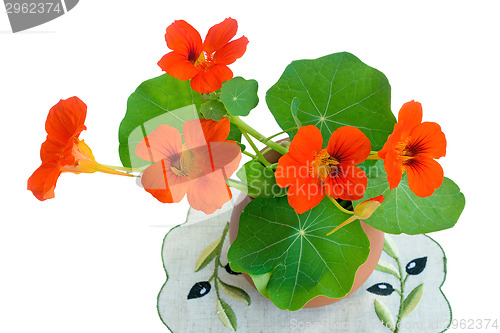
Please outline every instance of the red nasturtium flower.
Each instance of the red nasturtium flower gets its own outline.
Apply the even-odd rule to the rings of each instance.
[[[42,201],[54,197],[54,191],[58,178],[62,172],[83,173],[93,173],[97,171],[114,174],[129,176],[128,174],[116,171],[101,165],[96,162],[91,150],[84,141],[78,138],[81,132],[86,129],[85,122],[87,107],[78,97],[72,97],[65,100],[62,100],[50,109],[45,125],[47,136],[46,141],[42,144],[40,154],[42,162],[41,166],[32,174],[28,181],[28,190],[32,191],[36,198]]]
[[[191,88],[200,93],[210,93],[221,88],[223,82],[229,80],[233,77],[233,72],[226,66],[233,63],[245,53],[248,42],[247,38],[243,36],[238,39],[231,41],[237,31],[237,21],[231,18],[227,18],[222,22],[213,26],[208,32],[203,43],[198,31],[185,21],[178,20],[171,24],[167,29],[165,37],[168,47],[173,51],[165,55],[158,63],[162,70],[174,77],[184,81],[191,79]]]
[[[211,214],[232,198],[231,192],[225,182],[238,168],[241,157],[240,147],[234,141],[226,141],[230,128],[230,122],[224,118],[218,121],[203,119],[190,120],[184,123],[183,128],[184,146],[180,133],[176,128],[166,125],[161,125],[139,143],[136,149],[136,154],[140,158],[154,163],[144,171],[141,181],[146,191],[163,203],[179,202],[187,194],[188,202],[192,208]]]
[[[444,176],[442,166],[435,160],[446,155],[446,138],[439,125],[434,122],[422,122],[422,107],[420,103],[411,101],[404,104],[398,114],[398,121],[394,127],[393,133],[389,137],[382,150],[378,152],[378,156],[384,160],[384,167],[388,176],[388,181],[391,189],[396,188],[400,183],[403,173],[407,172],[408,185],[415,194],[420,197],[426,197],[432,195],[435,189],[439,188],[443,181]]]
[[[349,126],[342,127],[333,132],[326,148],[323,148],[323,140],[320,130],[311,124],[300,128],[291,143],[287,154],[280,158],[275,175],[277,183],[280,187],[288,187],[288,201],[297,213],[303,213],[317,205],[324,198],[325,194],[337,199],[352,200],[357,200],[362,198],[367,186],[367,177],[363,170],[355,166],[365,160],[370,153],[371,147],[370,141],[359,129]]]

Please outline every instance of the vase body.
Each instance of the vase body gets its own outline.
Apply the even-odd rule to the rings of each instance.
[[[363,222],[360,223],[370,242],[370,252],[368,257],[364,264],[359,267],[356,273],[352,289],[347,295],[341,298],[331,298],[324,296],[318,296],[309,301],[304,307],[307,308],[319,307],[329,305],[341,300],[347,297],[361,287],[375,269],[382,253],[384,241],[384,233],[374,228]],[[239,220],[240,216],[244,208],[252,199],[252,198],[243,193],[237,198],[231,217],[229,232],[229,240],[232,245],[238,234]],[[252,279],[246,274],[243,276],[253,285]]]

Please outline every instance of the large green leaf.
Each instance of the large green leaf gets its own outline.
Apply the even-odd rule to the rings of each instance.
[[[391,234],[419,234],[437,231],[453,227],[456,223],[465,206],[465,198],[456,184],[451,180],[445,177],[443,183],[440,188],[436,189],[432,196],[422,198],[415,195],[409,187],[405,173],[397,189],[390,190],[387,180],[387,175],[384,169],[383,161],[379,161],[376,165],[366,170],[368,178],[368,185],[363,199],[359,200],[355,204],[382,194],[385,199],[382,204],[365,222],[375,228]]]
[[[344,126],[355,126],[364,132],[371,141],[373,150],[381,149],[388,136],[392,131],[396,120],[390,108],[390,85],[384,74],[362,62],[352,54],[344,52],[330,55],[313,60],[301,60],[292,62],[275,85],[269,89],[266,95],[266,101],[271,112],[282,129],[287,130],[296,126],[294,119],[290,114],[293,99],[297,98],[300,102],[297,116],[303,126],[310,125],[315,125],[321,130],[325,144],[335,129]],[[296,131],[289,132],[291,140]]]
[[[119,153],[123,165],[127,167],[140,167],[149,164],[149,163],[138,158],[135,154],[135,147],[145,136],[149,134],[161,124],[167,124],[181,130],[184,122],[188,120],[198,118],[198,111],[202,103],[204,102],[200,94],[192,90],[188,81],[181,81],[166,74],[143,82],[129,98],[127,104],[127,111],[120,125],[119,132]]]
[[[241,215],[237,238],[231,246],[228,255],[228,259],[233,270],[259,276],[271,273],[263,280],[267,287],[259,283],[260,288],[280,309],[297,310],[301,308],[310,300],[319,295],[335,298],[343,297],[351,290],[357,268],[366,261],[369,253],[370,243],[357,220],[329,236],[325,235],[350,216],[338,210],[329,200],[325,199],[317,206],[303,214],[297,214],[289,205],[286,197],[267,199],[257,198],[248,204]]]

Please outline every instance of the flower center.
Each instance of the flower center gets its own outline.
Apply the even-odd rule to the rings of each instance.
[[[213,64],[213,54],[208,54],[207,52],[203,51],[195,61],[191,61],[192,64],[197,68],[204,71],[208,71]]]
[[[175,155],[170,158],[170,168],[173,173],[179,177],[187,177],[193,172],[192,168],[193,164],[193,153],[189,150],[185,150],[179,155]]]
[[[313,177],[318,178],[323,180],[332,175],[337,173],[337,169],[339,164],[338,160],[334,156],[329,155],[326,148],[322,149],[315,153],[314,159],[311,163],[309,170],[309,174]]]

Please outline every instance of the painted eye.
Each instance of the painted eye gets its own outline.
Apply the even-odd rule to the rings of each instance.
[[[210,292],[211,288],[211,284],[210,283],[206,281],[201,281],[203,282],[199,282],[195,283],[189,292],[187,298],[188,300],[202,297],[206,295]]]
[[[426,266],[427,261],[427,257],[421,257],[423,258],[418,258],[411,261],[406,265],[406,272],[411,275],[417,275],[421,273],[422,273]]]
[[[394,289],[392,285],[387,283],[378,283],[368,288],[367,291],[368,291],[377,295],[383,296],[387,296],[391,295],[394,291]]]

